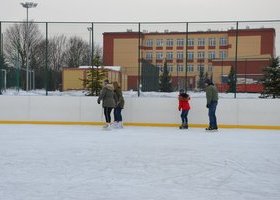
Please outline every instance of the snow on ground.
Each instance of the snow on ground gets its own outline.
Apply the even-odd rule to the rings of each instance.
[[[8,96],[46,96],[46,91],[44,90],[32,90],[27,92],[22,90],[18,91],[11,89],[10,89],[3,92],[3,95]],[[140,97],[162,97],[177,98],[178,94],[178,92],[172,92],[168,93],[162,92],[140,92]],[[86,92],[87,91],[78,90],[80,91],[66,91],[62,92],[58,91],[48,91],[48,96],[85,96]],[[260,97],[260,94],[256,93],[237,93],[235,98],[242,99],[255,99]],[[205,99],[205,92],[194,92],[190,91],[188,92],[192,98],[197,98],[204,97]],[[138,92],[136,91],[123,91],[124,98],[125,97],[138,97]],[[219,93],[219,97],[222,98],[228,98],[230,99],[234,98],[234,93]]]
[[[262,200],[280,200],[280,131],[262,130],[222,129],[217,132],[208,133],[201,129],[180,130],[176,128],[136,127],[128,127],[106,131],[98,126],[20,125],[0,125],[0,199],[7,200],[142,200]]]

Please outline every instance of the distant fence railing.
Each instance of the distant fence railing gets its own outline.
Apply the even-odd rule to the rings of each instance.
[[[279,55],[280,47],[280,20],[240,21],[216,21],[194,22],[37,22],[31,21],[0,21],[0,80],[0,89],[1,93],[8,89],[31,91],[30,90],[44,89],[48,96],[48,91],[61,90],[65,80],[62,75],[63,69],[68,67],[93,66],[95,57],[100,56],[103,65],[110,66],[120,66],[125,78],[120,79],[125,83],[127,90],[148,91],[159,91],[159,78],[165,66],[170,73],[173,92],[181,89],[199,91],[203,90],[202,80],[209,78],[213,80],[220,92],[227,92],[229,88],[228,83],[232,80],[235,84],[235,93],[242,92],[254,92],[261,93],[263,89],[262,82],[264,75],[263,69],[270,65],[270,59]],[[159,73],[155,69],[150,75],[147,69],[143,70],[148,64],[158,69]],[[81,79],[73,74],[71,79]]]

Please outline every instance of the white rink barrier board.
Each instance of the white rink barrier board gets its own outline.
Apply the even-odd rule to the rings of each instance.
[[[101,104],[97,104],[97,97],[80,97],[58,96],[0,96],[0,123],[8,123],[67,124],[100,124],[104,122],[104,117]],[[219,127],[230,128],[257,128],[280,129],[280,99],[220,99],[218,105],[216,114]],[[177,98],[149,97],[130,97],[125,99],[125,107],[122,112],[124,121],[126,125],[170,126],[177,126],[180,122],[180,113],[178,110],[178,102]],[[208,125],[208,111],[206,107],[206,98],[192,98],[190,102],[191,108],[188,118],[190,126],[197,127],[203,127]]]

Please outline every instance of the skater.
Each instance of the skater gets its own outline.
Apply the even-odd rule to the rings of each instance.
[[[207,130],[218,130],[216,115],[216,109],[218,102],[218,93],[217,89],[214,85],[212,81],[210,79],[206,79],[205,82],[206,87],[205,92],[206,90],[206,96],[207,102],[206,106],[208,109],[209,123],[209,127],[205,129]]]
[[[121,87],[119,86],[118,82],[113,82],[114,89],[115,95],[115,99],[116,107],[114,109],[114,127],[117,128],[123,128],[123,125],[122,116],[121,112],[124,107],[124,99],[122,93]]]
[[[182,123],[180,127],[178,128],[183,129],[188,129],[188,115],[190,108],[189,102],[190,98],[188,94],[184,92],[185,91],[181,89],[179,94],[178,101],[179,99],[179,103],[178,110],[181,111],[181,116],[180,114],[182,122]]]
[[[104,112],[106,123],[103,127],[104,128],[110,128],[111,118],[111,112],[116,105],[115,102],[114,93],[114,89],[112,84],[110,84],[108,80],[105,80],[104,82],[104,86],[102,89],[97,101],[97,102],[99,105],[102,100],[102,106],[104,110]]]

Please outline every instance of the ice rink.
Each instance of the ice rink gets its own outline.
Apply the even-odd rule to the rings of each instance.
[[[7,200],[280,200],[280,131],[267,130],[222,129],[217,132],[208,133],[201,128],[191,128],[187,130],[180,130],[176,128],[136,127],[126,127],[122,129],[114,129],[110,131],[105,131],[99,126],[23,125],[0,125],[0,200]]]

